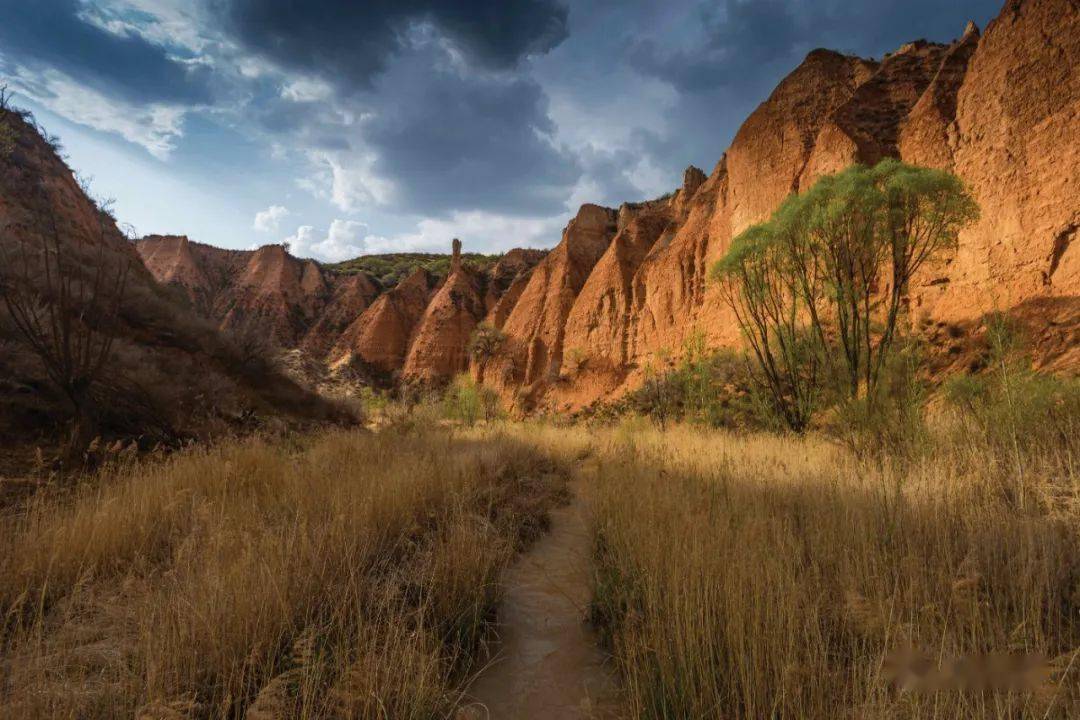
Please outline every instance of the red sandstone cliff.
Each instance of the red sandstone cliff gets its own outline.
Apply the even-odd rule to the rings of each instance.
[[[548,322],[543,337],[556,340],[557,352],[547,354],[547,373],[538,373],[531,355],[521,353],[535,344],[536,325],[506,323],[507,349],[500,360],[513,384],[529,384],[530,400],[568,409],[616,394],[640,379],[642,367],[677,355],[691,334],[700,333],[713,345],[738,343],[738,332],[723,303],[705,280],[708,267],[725,252],[733,236],[769,216],[788,194],[808,188],[818,177],[858,162],[872,164],[885,157],[950,169],[969,183],[982,208],[982,221],[962,234],[955,258],[926,272],[911,297],[923,324],[968,322],[989,310],[1017,308],[1046,344],[1066,347],[1080,341],[1074,328],[1080,293],[1080,253],[1075,248],[1080,220],[1080,34],[1080,7],[1069,0],[1010,0],[982,37],[973,25],[951,46],[913,41],[877,62],[816,49],[747,120],[710,176],[693,191],[681,189],[677,211],[657,209],[620,224],[620,231],[566,310],[563,326]],[[523,295],[524,312],[512,311],[509,316],[540,317],[545,305]],[[573,355],[569,373],[564,358]]]
[[[176,236],[150,236],[135,243],[146,267],[160,283],[176,288],[199,314],[215,322],[226,333],[252,332],[272,340],[283,349],[298,349],[307,362],[360,365],[373,380],[403,377],[425,383],[441,384],[467,368],[466,350],[473,327],[488,315],[508,314],[534,266],[547,254],[543,250],[512,249],[483,272],[458,258],[446,282],[424,271],[417,271],[387,291],[365,272],[343,273],[291,256],[282,246],[268,245],[253,251],[226,250],[198,243]],[[435,295],[434,287],[442,282],[445,288]]]
[[[508,393],[514,393],[518,388],[544,384],[558,376],[563,356],[563,340],[566,320],[579,293],[597,262],[607,249],[616,230],[617,215],[614,210],[593,205],[584,205],[565,230],[562,241],[534,268],[517,301],[501,327],[509,339],[501,354],[485,362],[484,375]]]
[[[431,300],[419,321],[404,365],[403,376],[407,381],[426,383],[440,382],[468,369],[467,347],[474,329],[485,313],[485,279],[482,274],[462,264],[460,258],[460,241],[454,240],[451,272],[442,286]]]
[[[314,323],[321,340],[310,345],[336,363],[358,361],[383,375],[439,383],[465,367],[467,339],[480,320],[502,329],[506,337],[500,351],[473,369],[509,400],[571,408],[616,395],[639,380],[645,367],[676,357],[693,334],[716,346],[738,343],[738,328],[706,278],[709,266],[727,250],[732,238],[754,223],[765,220],[788,194],[805,190],[823,174],[888,157],[952,170],[969,184],[983,211],[980,222],[963,233],[956,256],[926,270],[913,286],[911,302],[920,326],[965,323],[994,308],[1023,313],[1045,347],[1068,348],[1080,342],[1074,328],[1080,309],[1080,63],[1080,8],[1074,0],[1010,0],[982,35],[973,25],[950,46],[915,41],[876,61],[825,50],[813,50],[744,123],[710,175],[688,169],[683,186],[668,198],[613,210],[585,204],[567,227],[559,245],[542,259],[528,251],[513,251],[485,274],[457,267],[438,289],[433,278],[419,274],[375,299],[366,286],[340,301],[338,282],[316,266],[266,252],[254,270],[249,257],[226,293],[213,291],[223,275],[209,272],[196,243],[139,247],[157,278],[194,291],[191,298],[226,319],[230,310],[271,318],[275,334],[287,337]]]
[[[423,315],[435,289],[436,279],[425,270],[418,268],[407,278],[394,288],[378,297],[345,331],[335,344],[328,358],[332,366],[355,363],[380,375],[390,377],[400,372],[412,341],[417,324]]]

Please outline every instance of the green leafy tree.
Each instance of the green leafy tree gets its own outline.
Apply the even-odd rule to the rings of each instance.
[[[837,379],[845,395],[874,403],[882,374],[901,328],[910,282],[922,267],[956,247],[959,232],[978,218],[978,207],[961,181],[949,172],[907,165],[890,158],[871,168],[859,165],[820,180],[808,192],[788,198],[767,223],[750,228],[734,240],[729,253],[714,266],[714,276],[721,280],[724,300],[733,308],[776,409],[794,430],[804,427],[820,395],[818,387],[824,375]]]
[[[765,224],[752,227],[735,239],[729,252],[714,266],[712,276],[719,281],[722,296],[733,310],[756,364],[755,380],[765,389],[773,410],[792,430],[801,431],[806,428],[817,400],[820,369],[819,361],[820,353],[806,327],[807,302],[800,285],[803,281],[797,277],[788,244],[776,226]]]

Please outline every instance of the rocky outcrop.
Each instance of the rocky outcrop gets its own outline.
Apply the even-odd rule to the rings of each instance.
[[[455,239],[450,274],[428,305],[420,320],[403,369],[403,376],[406,381],[427,384],[440,384],[469,368],[468,347],[471,336],[477,324],[484,316],[486,309],[484,299],[484,275],[461,264],[460,257],[461,243]]]
[[[41,366],[40,347],[34,348],[0,308],[0,369],[0,434],[6,441],[0,456],[27,441],[40,447],[43,438],[56,439],[75,412],[109,443],[118,439],[144,446],[179,444],[189,438],[210,436],[254,426],[263,417],[294,422],[340,418],[341,412],[276,372],[270,364],[254,361],[191,309],[193,304],[211,305],[216,274],[202,264],[200,248],[185,238],[152,238],[139,251],[118,229],[113,218],[88,198],[72,173],[26,115],[0,108],[0,128],[13,143],[0,154],[0,284],[11,280],[42,298],[57,297],[55,268],[49,277],[35,271],[45,247],[58,253],[63,274],[78,290],[71,305],[52,305],[78,314],[71,326],[95,328],[115,338],[102,372],[93,373],[78,410]],[[99,289],[96,303],[82,292],[96,285]],[[169,291],[155,279],[158,273],[178,289]],[[57,339],[56,353],[73,348]],[[93,280],[100,269],[108,288]],[[113,282],[123,274],[127,282]]]
[[[291,347],[298,344],[325,305],[330,287],[318,266],[310,260],[304,261],[293,257],[281,245],[266,245],[251,254],[245,267],[238,277],[234,286],[231,301],[221,320],[222,329],[233,332],[245,332],[251,326],[261,332],[267,332],[282,347]]]
[[[924,317],[960,318],[996,308],[1006,309],[1038,296],[1080,296],[1080,244],[1075,240],[1080,222],[1080,51],[1080,5],[1066,0],[1010,0],[985,32],[971,58],[956,100],[956,116],[950,133],[955,137],[952,169],[969,184],[983,212],[979,223],[962,234],[957,258],[931,278],[916,300]]]
[[[392,289],[378,297],[345,331],[335,344],[328,358],[330,365],[357,364],[383,378],[391,378],[400,374],[413,339],[414,332],[429,303],[436,285],[436,278],[421,268],[417,268],[414,272]]]
[[[509,251],[488,268],[478,270],[461,253],[461,242],[455,239],[446,291],[433,298],[439,306],[427,307],[432,289],[443,280],[425,272],[414,272],[405,280],[386,289],[366,272],[324,267],[313,261],[295,258],[281,245],[268,245],[253,251],[228,250],[201,244],[180,236],[149,236],[135,243],[145,266],[158,281],[179,291],[199,314],[215,322],[224,332],[237,335],[252,334],[272,339],[280,348],[299,352],[296,362],[306,366],[357,362],[383,380],[401,376],[415,336],[421,342],[405,375],[424,382],[441,383],[466,368],[465,350],[472,327],[488,315],[506,318],[534,266],[548,253],[543,250],[517,249]],[[450,340],[449,327],[457,327],[465,339]],[[417,332],[417,325],[426,314],[425,332]],[[446,324],[448,314],[458,319]],[[372,307],[385,294],[389,298]]]
[[[520,386],[526,386],[558,377],[562,361],[565,323],[575,300],[597,262],[607,249],[616,230],[617,214],[614,210],[594,205],[584,205],[564,231],[562,241],[534,269],[518,300],[502,325],[508,341],[500,356],[485,361],[484,376],[492,379],[507,391],[514,392]]]
[[[738,131],[726,155],[726,172],[730,179],[724,198],[726,207],[730,208],[731,226],[738,232],[768,216],[788,194],[803,189],[801,181],[820,134],[832,115],[851,98],[857,88],[871,79],[879,67],[879,63],[826,50],[812,51],[800,66],[782,81],[766,101],[756,109]]]
[[[707,179],[695,177],[668,204],[669,220],[663,230],[641,227],[642,218],[623,218],[618,235],[572,302],[561,338],[556,328],[547,328],[545,337],[559,339],[557,358],[547,373],[527,372],[516,381],[530,386],[530,400],[564,408],[615,395],[640,380],[644,368],[676,358],[691,335],[702,335],[711,346],[739,343],[737,325],[706,279],[708,267],[726,251],[733,236],[768,217],[788,194],[806,189],[823,174],[888,157],[954,171],[970,185],[983,211],[980,223],[962,233],[957,254],[917,279],[910,298],[921,323],[969,322],[990,309],[1043,307],[1038,298],[1061,297],[1054,318],[1077,316],[1066,308],[1080,296],[1080,85],[1080,8],[1069,0],[1011,0],[982,36],[972,24],[951,46],[915,41],[875,62],[820,49],[813,52],[744,123],[728,151]],[[518,348],[528,347],[535,329],[507,326]],[[570,354],[575,355],[575,373],[551,373]],[[1047,317],[1051,334],[1066,336],[1072,331]],[[529,316],[541,312],[535,299],[527,304]],[[1054,344],[1039,330],[1042,345]]]
[[[167,236],[150,236],[137,241],[136,246],[146,266],[158,281],[181,290],[198,313],[217,322],[222,330],[230,334],[250,332],[263,334],[283,347],[293,347],[299,344],[334,295],[333,285],[316,263],[295,258],[279,245],[268,245],[253,251],[227,250],[192,242],[187,237]]]
[[[910,112],[901,130],[898,145],[899,154],[912,164],[951,170],[954,162],[954,154],[958,140],[955,129],[956,109],[959,90],[966,76],[970,59],[979,45],[980,33],[974,23],[969,23],[961,40],[948,49],[932,81]]]
[[[504,303],[504,299],[516,284],[522,290],[533,268],[543,259],[548,252],[544,250],[516,248],[509,251],[496,262],[487,275],[487,288],[485,294],[485,306],[490,313],[494,312],[497,305],[503,303],[507,315],[520,294],[520,290],[511,302]],[[496,324],[501,325],[506,315]]]
[[[856,87],[847,100],[830,113],[819,133],[799,184],[800,189],[805,189],[823,175],[837,172],[855,163],[874,164],[886,157],[897,157],[900,130],[909,113],[929,86],[948,51],[946,46],[919,41],[905,45],[895,53],[886,56],[867,80]]]
[[[307,331],[300,345],[300,349],[311,359],[323,359],[345,331],[374,301],[382,290],[373,279],[365,273],[360,272],[352,275],[331,277],[332,293],[314,323]]]
[[[630,341],[633,283],[634,276],[671,221],[671,208],[668,202],[655,207],[634,208],[625,204],[619,211],[619,230],[590,274],[567,316],[564,346],[579,370],[584,364],[599,365],[617,368],[625,366],[630,361]]]
[[[185,236],[164,236],[154,235],[137,240],[136,247],[146,267],[160,283],[179,289],[197,312],[204,317],[220,319],[227,312],[231,302],[231,293],[237,278],[244,270],[252,253],[247,251],[225,250],[191,241]]]

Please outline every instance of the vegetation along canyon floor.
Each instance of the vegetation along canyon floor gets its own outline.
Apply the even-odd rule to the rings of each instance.
[[[0,720],[1074,720],[1080,717],[1080,0],[863,0],[845,3],[795,0],[411,0],[405,3],[340,0],[0,0]]]

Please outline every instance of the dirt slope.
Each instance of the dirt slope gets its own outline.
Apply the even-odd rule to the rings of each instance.
[[[71,276],[88,285],[98,267],[129,266],[128,280],[115,318],[95,316],[92,305],[77,310],[83,324],[100,327],[109,324],[117,338],[106,371],[91,386],[93,414],[103,438],[136,439],[141,445],[178,444],[188,437],[218,434],[265,421],[320,420],[341,417],[336,409],[292,383],[259,358],[250,358],[190,309],[177,292],[161,285],[142,263],[134,245],[120,233],[113,218],[90,201],[70,170],[27,115],[0,108],[0,121],[15,138],[12,150],[0,156],[0,281],[22,282],[42,293],[49,285],[43,274],[22,272],[23,260],[34,269],[46,239],[52,241],[54,225],[63,264],[69,263]],[[6,440],[0,456],[22,443],[40,443],[48,448],[62,431],[72,410],[46,377],[36,356],[24,345],[5,311],[0,310],[0,436]],[[195,302],[213,306],[219,270],[199,264],[199,250],[182,238],[160,238],[147,261],[153,267],[168,267],[172,282],[182,288],[191,288]]]

